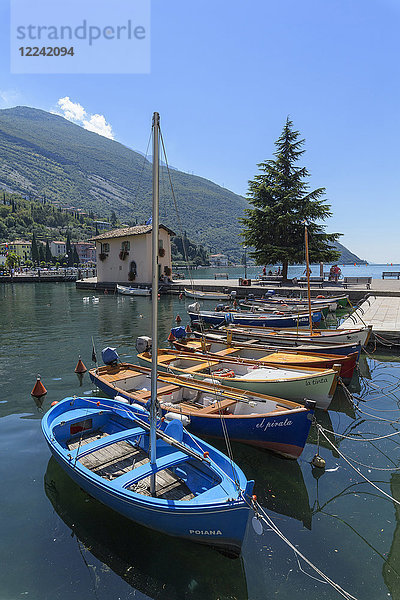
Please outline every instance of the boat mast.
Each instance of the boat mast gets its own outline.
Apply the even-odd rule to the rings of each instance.
[[[309,258],[308,239],[308,232],[306,224],[305,226],[305,244],[306,264],[307,282],[308,294],[308,298],[309,320],[310,334],[312,337],[312,322],[311,301],[310,278]]]
[[[157,367],[158,333],[157,329],[158,321],[158,256],[159,234],[159,113],[155,112],[153,115],[153,168],[152,172],[153,182],[152,193],[153,197],[152,210],[152,355],[151,378],[150,432],[150,464],[155,464],[156,460],[156,425],[157,411],[156,407],[157,401]],[[156,477],[153,473],[150,478],[150,491],[151,495],[155,495],[155,481]]]

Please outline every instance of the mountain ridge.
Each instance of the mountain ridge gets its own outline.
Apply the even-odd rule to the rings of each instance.
[[[0,110],[0,188],[34,197],[45,197],[52,202],[63,207],[73,206],[88,212],[93,211],[100,217],[104,217],[115,211],[119,219],[134,222],[146,222],[151,213],[152,179],[152,164],[144,155],[118,142],[89,131],[57,114],[30,107],[18,106]],[[179,216],[175,213],[174,202],[169,186],[167,169],[161,165],[160,174],[161,191],[164,201],[161,206],[160,217],[163,222],[181,235],[186,231],[190,239],[203,245],[211,253],[222,252],[237,260],[242,252],[239,220],[249,203],[245,198],[203,177],[182,172],[174,168],[170,172],[179,208]],[[364,262],[346,249],[349,262]]]

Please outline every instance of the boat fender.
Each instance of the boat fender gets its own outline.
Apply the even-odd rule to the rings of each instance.
[[[181,421],[182,425],[186,427],[190,425],[190,417],[186,415],[175,413],[169,412],[165,414],[165,420],[168,421],[177,420]]]
[[[316,298],[319,299],[324,299],[327,297],[324,295],[317,295]]]
[[[193,312],[198,313],[200,309],[200,304],[197,302],[194,303],[189,305],[188,306],[188,312]]]
[[[322,457],[317,454],[316,454],[311,461],[312,465],[318,468],[324,469],[325,467],[326,462],[325,461]]]
[[[126,398],[119,395],[116,395],[114,398],[114,400],[122,403],[129,404],[129,400]]]
[[[151,350],[152,346],[152,338],[147,336],[141,336],[136,339],[136,349],[138,353],[148,352]]]

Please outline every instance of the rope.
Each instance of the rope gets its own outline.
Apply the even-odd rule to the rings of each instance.
[[[341,596],[347,600],[357,600],[355,596],[352,595],[331,579],[325,574],[294,546],[279,529],[268,514],[266,512],[257,502],[255,502],[258,518],[265,522],[275,534],[291,548],[295,555],[301,572],[322,583],[331,585]],[[321,580],[305,572],[301,567],[299,561],[299,557],[321,577]]]
[[[323,429],[320,425],[317,425],[320,429],[323,436],[330,445],[352,469],[368,483],[371,485],[379,492],[384,496],[389,499],[396,504],[400,506],[400,502],[380,488],[366,477],[363,473],[352,464],[349,459],[347,459],[345,455],[334,445],[325,433]],[[400,433],[399,431],[395,433]]]

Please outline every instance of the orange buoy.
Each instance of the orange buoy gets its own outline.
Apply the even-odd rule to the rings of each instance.
[[[77,364],[75,368],[75,373],[80,374],[86,373],[87,369],[82,361],[80,356]]]
[[[39,398],[43,396],[47,393],[47,391],[45,387],[42,383],[40,379],[40,375],[37,375],[37,380],[33,389],[32,390],[31,395],[37,398]]]
[[[179,295],[179,300],[182,300],[183,299],[183,295],[181,292]]]
[[[177,318],[175,319],[177,323],[180,323],[182,319],[181,318],[179,314],[175,317]]]
[[[206,451],[203,453],[203,457],[205,458],[209,457],[209,453],[210,452]]]
[[[167,339],[168,339],[169,342],[175,341],[176,338],[175,337],[172,332],[173,331],[171,331]]]
[[[51,407],[52,407],[58,404],[58,401],[54,401],[51,403]]]
[[[192,333],[192,331],[190,325],[191,324],[188,324],[185,329],[186,333]]]

